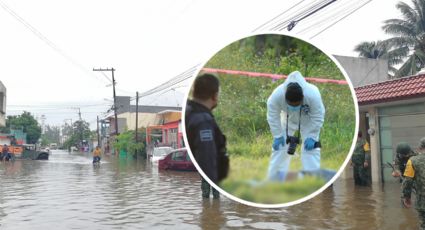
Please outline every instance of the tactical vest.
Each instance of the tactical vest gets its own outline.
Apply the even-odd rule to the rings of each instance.
[[[410,159],[415,172],[414,179],[415,186],[416,190],[416,194],[418,194],[424,196],[425,196],[425,154],[419,154],[419,155],[411,157]]]
[[[365,161],[364,141],[357,141],[352,157],[352,162],[355,164],[359,165],[363,165],[363,164]]]

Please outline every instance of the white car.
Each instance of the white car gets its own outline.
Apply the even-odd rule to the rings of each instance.
[[[172,147],[157,147],[153,149],[153,152],[151,160],[153,162],[158,162],[160,160],[165,158],[170,152],[174,150]]]

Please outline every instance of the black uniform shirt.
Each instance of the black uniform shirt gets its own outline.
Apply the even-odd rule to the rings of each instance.
[[[218,183],[217,157],[221,154],[225,154],[225,138],[215,121],[214,117],[209,109],[201,104],[194,101],[188,100],[186,108],[185,119],[186,130],[189,146],[198,164],[206,175],[215,183]]]

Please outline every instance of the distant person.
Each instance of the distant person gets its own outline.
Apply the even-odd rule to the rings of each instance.
[[[272,153],[268,170],[268,179],[275,181],[284,181],[289,168],[291,157],[293,155],[298,144],[301,144],[301,160],[304,172],[312,172],[320,169],[320,133],[324,120],[325,114],[325,110],[319,89],[314,85],[307,82],[300,72],[296,71],[289,74],[285,82],[277,87],[269,97],[267,103],[267,118],[273,138]]]
[[[419,155],[413,156],[407,161],[406,168],[404,172],[404,176],[402,184],[402,202],[406,208],[410,208],[412,205],[411,198],[412,190],[415,190],[416,200],[415,208],[418,212],[420,221],[420,229],[425,229],[425,137],[420,140],[419,147]]]
[[[98,163],[100,163],[101,157],[101,150],[99,146],[98,146],[94,149],[93,154],[93,164]]]
[[[397,144],[396,151],[396,156],[393,163],[394,165],[394,169],[392,173],[393,178],[394,177],[400,177],[400,182],[402,182],[402,178],[404,174],[406,167],[406,165],[410,157],[417,155],[413,150],[409,144],[405,142],[401,142]]]
[[[211,181],[217,184],[227,176],[229,165],[226,149],[226,139],[216,122],[214,117],[211,111],[218,105],[219,97],[219,81],[216,76],[209,74],[204,74],[197,77],[194,82],[192,100],[187,101],[185,117],[187,138],[189,143],[189,146],[198,164],[202,170]],[[201,182],[202,196],[209,199],[211,187],[203,177]],[[219,192],[212,188],[213,198],[219,198]]]
[[[4,161],[2,160],[6,160],[5,159],[9,152],[9,151],[8,147],[5,143],[2,148],[0,159],[0,160]]]
[[[366,169],[367,169],[369,165],[368,160],[369,162],[369,154],[366,153],[369,151],[369,147],[367,142],[362,137],[362,132],[359,131],[355,148],[352,157],[353,174],[354,180],[356,185],[360,185],[363,186],[368,184],[367,173]]]

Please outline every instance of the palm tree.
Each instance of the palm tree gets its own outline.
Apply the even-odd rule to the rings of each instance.
[[[389,43],[394,49],[398,53],[406,58],[402,66],[395,73],[396,77],[416,74],[420,69],[424,67],[425,61],[425,0],[412,0],[413,6],[411,6],[403,2],[399,2],[395,7],[400,10],[402,14],[402,19],[391,19],[384,21],[385,24],[382,29],[387,33],[395,36],[385,41]]]
[[[377,42],[371,41],[373,42],[363,42],[354,47],[354,51],[358,52],[360,57],[375,59],[385,59],[388,61],[388,65],[389,75],[391,76],[396,73],[397,69],[393,66],[403,62],[403,58],[406,54],[406,49],[392,49],[391,45],[386,41],[375,41]]]

